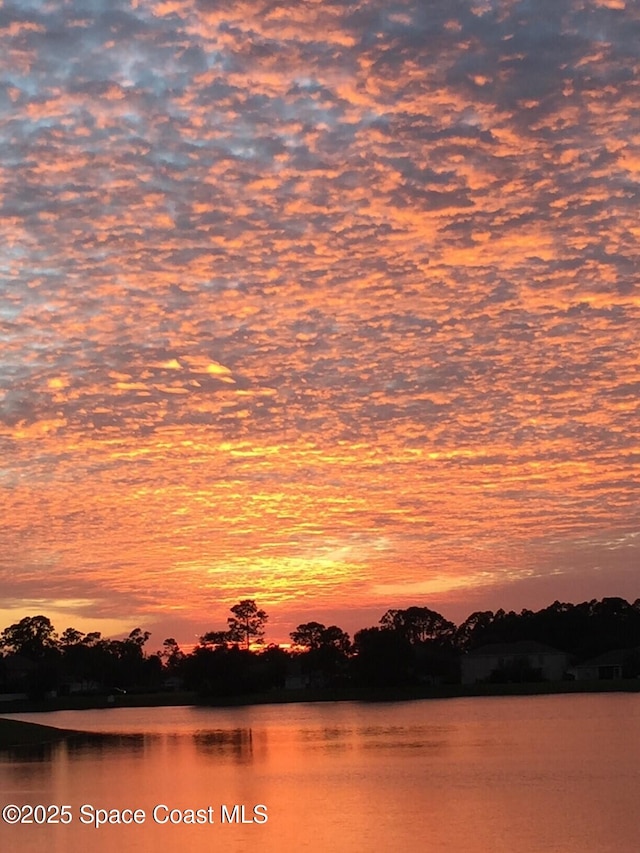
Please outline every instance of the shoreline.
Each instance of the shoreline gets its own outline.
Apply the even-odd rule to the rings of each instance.
[[[10,750],[22,747],[38,747],[78,737],[85,737],[87,733],[80,731],[58,728],[50,726],[10,719],[0,716],[0,750]]]
[[[222,696],[201,696],[195,692],[185,691],[170,693],[133,693],[115,696],[111,702],[105,695],[72,696],[48,698],[41,701],[19,700],[0,703],[0,716],[27,713],[46,713],[66,710],[95,710],[115,708],[184,706],[225,707],[271,704],[290,704],[312,702],[358,701],[363,702],[397,702],[430,699],[465,698],[497,696],[521,696],[621,692],[640,692],[640,679],[619,679],[615,680],[544,682],[500,684],[446,685],[418,685],[392,688],[372,687],[305,688],[272,690],[268,692]]]
[[[388,703],[434,699],[614,693],[640,693],[640,679],[625,679],[593,682],[551,682],[496,685],[492,684],[427,686],[417,686],[402,689],[364,688],[309,688],[273,691],[268,693],[221,697],[200,697],[194,693],[183,692],[168,694],[130,694],[118,696],[116,702],[108,702],[105,696],[64,697],[40,702],[19,701],[3,704],[0,708],[0,752],[22,747],[38,747],[71,739],[96,736],[95,732],[69,729],[12,719],[6,715],[29,713],[47,714],[52,712],[71,710],[101,710],[109,708],[161,707],[190,705],[204,707],[239,707],[270,704],[290,704],[314,702],[339,702]]]

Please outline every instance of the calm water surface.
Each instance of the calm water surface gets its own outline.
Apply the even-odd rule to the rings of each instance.
[[[18,716],[22,719],[68,728],[116,733],[118,737],[75,744],[56,744],[43,750],[0,755],[0,801],[5,804],[70,804],[74,819],[69,826],[0,825],[0,850],[119,852],[227,850],[231,853],[287,853],[291,851],[449,851],[465,853],[539,853],[594,853],[640,851],[640,694],[603,695],[473,698],[382,704],[334,703],[218,709],[188,707],[97,710]],[[145,809],[144,825],[93,827],[79,823],[82,805],[108,809]],[[152,810],[161,803],[172,809],[211,809],[215,823],[191,826],[153,823]],[[252,819],[254,805],[265,804],[267,823],[221,824],[220,808],[245,805],[245,820]]]

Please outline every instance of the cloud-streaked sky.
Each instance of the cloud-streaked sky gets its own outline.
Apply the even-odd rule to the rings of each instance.
[[[6,0],[0,4],[0,451],[0,615],[5,623],[42,611],[60,628],[152,629],[156,646],[171,633],[183,640],[224,625],[229,606],[250,596],[270,613],[270,639],[282,639],[301,621],[337,622],[348,631],[374,623],[388,607],[423,603],[459,621],[475,608],[524,607],[610,595],[638,598],[640,527],[638,492],[640,113],[640,6],[631,0],[412,0],[398,2],[178,0]]]

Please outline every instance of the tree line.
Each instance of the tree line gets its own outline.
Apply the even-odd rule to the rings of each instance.
[[[0,635],[0,692],[22,691],[34,698],[55,692],[150,691],[182,687],[212,697],[260,692],[287,687],[392,687],[422,683],[456,683],[460,677],[460,656],[486,645],[536,641],[568,653],[576,663],[612,650],[640,648],[640,598],[632,604],[621,598],[606,598],[575,604],[557,602],[539,611],[475,611],[458,626],[430,608],[419,606],[387,610],[376,625],[358,630],[352,638],[338,626],[312,621],[300,624],[290,635],[291,649],[264,643],[268,614],[248,598],[231,607],[226,628],[204,632],[194,650],[185,653],[173,637],[165,639],[160,650],[150,654],[145,649],[151,634],[136,627],[125,639],[106,639],[98,632],[84,633],[69,627],[58,636],[50,620],[42,615],[26,617],[4,629]]]

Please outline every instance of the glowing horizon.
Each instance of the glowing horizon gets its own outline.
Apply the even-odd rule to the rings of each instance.
[[[6,624],[40,609],[59,629],[149,629],[157,646],[168,635],[183,641],[225,624],[230,604],[252,597],[270,614],[267,639],[284,640],[298,623],[314,619],[349,630],[375,623],[387,608],[421,603],[459,621],[475,609],[542,607],[556,599],[578,601],[612,594],[637,599],[638,540],[638,194],[640,127],[637,117],[639,9],[624,0],[527,4],[516,2],[297,3],[118,0],[87,5],[75,0],[57,8],[29,2],[0,9],[4,88],[1,95],[0,200],[5,227],[0,310],[0,504],[2,515],[0,582]]]

